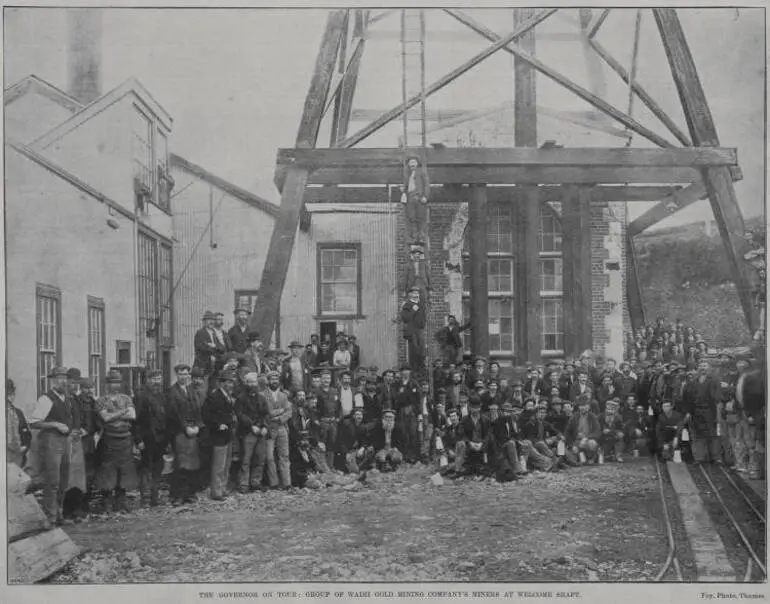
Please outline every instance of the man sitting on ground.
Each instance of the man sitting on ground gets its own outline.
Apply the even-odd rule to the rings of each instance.
[[[550,471],[557,462],[556,448],[559,440],[563,438],[562,434],[551,424],[546,420],[547,410],[546,406],[542,405],[537,408],[534,417],[530,419],[524,427],[524,438],[531,442],[533,450],[530,454],[529,458],[536,470],[543,471]]]
[[[684,423],[681,414],[673,409],[673,403],[669,400],[662,400],[662,413],[657,417],[656,433],[656,437],[658,449],[658,454],[661,461],[670,461],[673,457],[673,452],[677,447],[679,443],[679,434]]]
[[[625,422],[626,432],[626,442],[631,451],[637,451],[643,455],[647,454],[649,446],[650,419],[644,407],[640,404],[636,404],[634,415]]]
[[[473,401],[470,406],[469,416],[462,421],[462,440],[458,441],[456,449],[455,470],[457,474],[485,474],[488,470],[488,440],[490,436],[489,423],[481,415],[481,406],[479,401]]]
[[[579,413],[573,415],[568,422],[565,432],[566,445],[571,448],[574,455],[579,457],[581,463],[585,463],[589,460],[595,460],[596,455],[599,445],[598,441],[601,434],[601,429],[598,418],[590,410],[590,397],[581,397],[579,407]]]
[[[372,431],[370,438],[371,445],[376,452],[375,459],[378,471],[387,471],[396,470],[403,461],[403,456],[398,447],[403,448],[405,440],[401,427],[395,425],[395,414],[391,409],[386,409]]]
[[[507,479],[508,469],[512,470],[515,476],[526,475],[526,466],[521,464],[521,458],[529,455],[531,446],[527,443],[521,442],[521,428],[514,414],[514,408],[512,402],[505,402],[502,407],[502,415],[494,423],[492,428],[497,452],[496,464],[498,468],[498,481],[501,475]],[[521,448],[521,457],[518,453]]]
[[[604,414],[600,416],[601,435],[599,439],[602,453],[605,458],[609,458],[614,455],[616,462],[623,462],[623,454],[625,442],[625,427],[623,423],[622,418],[617,412],[619,405],[618,399],[611,399],[606,401]]]
[[[347,471],[352,474],[357,474],[371,466],[375,454],[374,449],[368,442],[368,431],[363,421],[363,409],[355,409],[350,417],[341,424],[338,445],[339,451],[345,458]]]

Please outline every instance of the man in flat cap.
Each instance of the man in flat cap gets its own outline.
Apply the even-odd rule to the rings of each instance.
[[[41,468],[44,482],[42,508],[51,523],[62,523],[64,494],[67,490],[71,449],[70,432],[75,428],[71,401],[68,397],[67,384],[67,370],[63,367],[53,367],[48,374],[50,390],[39,398],[30,416],[30,427],[39,430],[38,443]]]
[[[342,408],[338,390],[331,386],[331,370],[327,368],[320,369],[321,377],[321,388],[317,391],[320,428],[320,438],[321,448],[326,451],[327,463],[330,469],[334,469],[334,458],[339,424],[342,418]]]
[[[596,455],[599,445],[598,441],[602,433],[601,426],[597,417],[591,410],[591,399],[585,396],[578,399],[579,412],[572,415],[568,421],[565,431],[566,446],[572,448],[572,452],[577,458],[582,452],[581,462],[584,463],[589,460],[596,461]]]
[[[620,405],[618,399],[613,398],[606,401],[604,413],[599,416],[601,431],[601,435],[599,439],[599,444],[605,460],[613,457],[618,462],[623,462],[623,455],[625,447],[625,441],[626,431],[622,416],[618,411]]]
[[[410,366],[413,370],[418,371],[424,368],[424,341],[423,332],[426,322],[426,316],[425,302],[421,300],[418,288],[412,288],[408,295],[408,299],[402,304],[401,311],[401,319],[403,327],[403,336],[408,345],[408,357]]]
[[[203,421],[210,436],[212,449],[210,497],[215,501],[223,501],[227,495],[227,483],[232,455],[232,448],[233,434],[236,422],[235,409],[235,402],[232,395],[236,380],[235,372],[222,372],[219,377],[218,387],[209,394],[203,404],[201,411]]]
[[[139,471],[141,502],[143,507],[149,506],[156,507],[159,503],[159,487],[164,463],[163,456],[169,443],[166,420],[167,410],[167,402],[166,395],[163,391],[163,376],[161,371],[157,369],[148,371],[146,385],[138,394],[135,401],[137,418],[135,424],[134,437],[136,446],[141,451],[141,459],[139,465]]]
[[[389,471],[397,469],[403,461],[403,456],[399,448],[403,446],[403,432],[400,427],[396,425],[395,418],[395,414],[390,408],[383,411],[381,419],[377,421],[370,435],[370,443],[376,452],[375,455],[375,460],[377,467],[380,471]]]
[[[311,372],[310,368],[306,363],[303,353],[304,347],[299,341],[295,340],[289,344],[290,357],[283,362],[281,372],[281,383],[284,390],[288,392],[295,392],[299,390],[307,390],[310,385],[310,376]]]
[[[102,439],[104,451],[100,466],[97,471],[96,480],[97,488],[102,492],[107,512],[111,506],[113,511],[127,512],[126,491],[135,489],[138,485],[133,453],[132,429],[136,418],[136,409],[130,397],[122,392],[123,385],[121,373],[113,370],[107,374],[107,393],[98,399],[96,409],[104,427]]]
[[[228,330],[228,334],[231,350],[240,355],[246,352],[249,344],[248,335],[248,322],[250,314],[250,309],[243,307],[237,307],[234,311],[235,322],[232,327]]]

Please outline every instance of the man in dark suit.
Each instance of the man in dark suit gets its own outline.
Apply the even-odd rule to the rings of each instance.
[[[523,393],[525,398],[530,397],[538,399],[544,395],[545,389],[545,385],[543,381],[539,376],[535,368],[531,366],[527,368],[526,379],[523,388]]]
[[[246,352],[249,345],[248,334],[248,319],[251,312],[245,308],[236,308],[234,312],[235,318],[235,324],[228,330],[228,335],[232,351],[240,355]]]
[[[218,388],[210,393],[204,402],[201,412],[204,423],[211,437],[212,451],[211,478],[211,499],[215,501],[225,500],[228,474],[231,459],[233,434],[236,421],[234,402],[232,394],[236,379],[235,372],[222,372],[218,381]]]
[[[147,385],[136,397],[137,418],[134,427],[134,440],[141,453],[141,461],[139,465],[139,472],[142,505],[156,506],[159,504],[159,488],[163,465],[163,457],[168,441],[168,431],[166,426],[167,404],[167,397],[162,391],[162,372],[156,369],[149,372],[147,378]]]
[[[402,189],[402,203],[404,203],[408,230],[407,236],[410,243],[424,245],[427,235],[427,204],[430,192],[430,184],[426,167],[420,165],[419,157],[411,156],[407,161],[404,172],[405,183]]]
[[[351,334],[348,339],[349,341],[349,350],[351,357],[351,362],[350,367],[351,371],[356,371],[361,363],[361,351],[360,346],[357,342],[357,338],[355,335]]]
[[[203,326],[196,333],[194,337],[194,345],[195,355],[194,366],[202,369],[207,377],[211,376],[215,370],[218,354],[216,338],[214,334],[213,325],[216,316],[208,310],[204,313],[203,320]]]
[[[295,392],[299,390],[308,390],[310,385],[310,379],[311,371],[302,353],[303,347],[301,343],[295,340],[290,343],[289,347],[291,356],[283,362],[281,373],[281,384],[283,389],[288,392]]]
[[[190,382],[191,367],[186,364],[178,364],[174,368],[177,379],[168,392],[168,402],[166,424],[175,454],[175,465],[170,487],[172,503],[176,505],[193,500],[193,494],[201,481],[198,476],[201,468],[200,444],[199,437],[204,427],[199,398]]]
[[[419,454],[418,429],[418,422],[417,417],[419,413],[420,397],[420,391],[418,383],[412,379],[411,370],[407,364],[401,368],[401,378],[396,385],[396,393],[394,408],[397,414],[397,422],[403,431],[405,438],[404,446],[401,452],[408,463],[416,461]]]
[[[456,445],[455,472],[460,475],[464,473],[480,474],[486,472],[489,468],[488,452],[489,448],[489,439],[491,435],[489,422],[481,416],[481,405],[477,400],[470,403],[470,415],[461,421],[461,429],[463,437]]]
[[[375,455],[375,461],[379,470],[384,471],[395,470],[402,462],[403,456],[399,448],[403,448],[404,439],[403,432],[400,427],[395,422],[395,415],[392,410],[387,409],[383,411],[381,419],[377,421],[370,435],[370,443],[376,452]]]
[[[419,288],[412,288],[406,301],[402,304],[401,311],[401,318],[403,325],[403,336],[407,341],[409,363],[413,371],[418,371],[424,368],[424,341],[423,332],[426,322],[426,311],[424,303],[420,298]]]
[[[451,364],[457,364],[461,362],[463,354],[462,349],[463,349],[462,332],[466,330],[470,327],[470,321],[461,327],[454,315],[447,315],[447,325],[439,331],[438,338],[441,344],[444,361]]]

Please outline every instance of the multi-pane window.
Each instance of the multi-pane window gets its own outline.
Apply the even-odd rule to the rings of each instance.
[[[153,147],[153,124],[151,120],[137,108],[134,109],[132,120],[132,153],[134,168],[134,176],[138,181],[142,185],[150,192],[150,199],[154,190]]]
[[[57,288],[44,285],[37,285],[36,292],[37,339],[38,396],[49,390],[50,385],[48,375],[61,357],[61,292]]]
[[[509,298],[490,298],[488,302],[489,332],[489,347],[491,353],[511,352],[513,348],[513,300]],[[470,299],[466,297],[463,301],[463,323],[470,321]],[[471,339],[471,334],[467,330],[462,333],[464,351],[470,351]]]
[[[235,290],[234,297],[234,309],[247,309],[252,313],[254,312],[256,305],[258,294],[258,290]]]
[[[564,338],[563,317],[562,300],[557,298],[549,299],[545,298],[541,300],[541,331],[543,343],[543,349],[549,351],[561,351],[564,347]]]
[[[105,308],[103,300],[89,296],[87,305],[88,317],[88,351],[89,357],[88,374],[94,383],[95,395],[100,395],[102,391],[102,386],[105,376],[106,365],[105,352]]]
[[[513,207],[509,204],[489,204],[488,209],[487,236],[487,253],[491,255],[498,254],[513,254]]]
[[[160,341],[165,345],[173,345],[172,302],[172,250],[171,246],[161,242],[160,247],[160,269],[159,273],[160,285]]]
[[[360,245],[332,245],[320,244],[318,250],[318,315],[331,316],[360,315],[361,262]]]
[[[562,231],[559,217],[555,209],[544,203],[541,207],[540,216],[539,241],[540,295],[541,299],[540,311],[541,347],[543,352],[559,353],[563,351],[564,344],[563,323],[563,288]]]
[[[166,135],[159,130],[156,139],[157,143],[156,152],[157,159],[158,199],[158,205],[166,211],[170,211],[170,205],[171,181],[168,164],[168,143]]]

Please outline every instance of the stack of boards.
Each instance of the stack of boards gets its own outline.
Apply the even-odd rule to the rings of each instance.
[[[25,494],[31,479],[17,465],[11,463],[7,465],[8,539],[8,572],[9,584],[27,584],[39,582],[61,569],[81,553],[79,549],[61,528],[53,527],[32,494]]]

